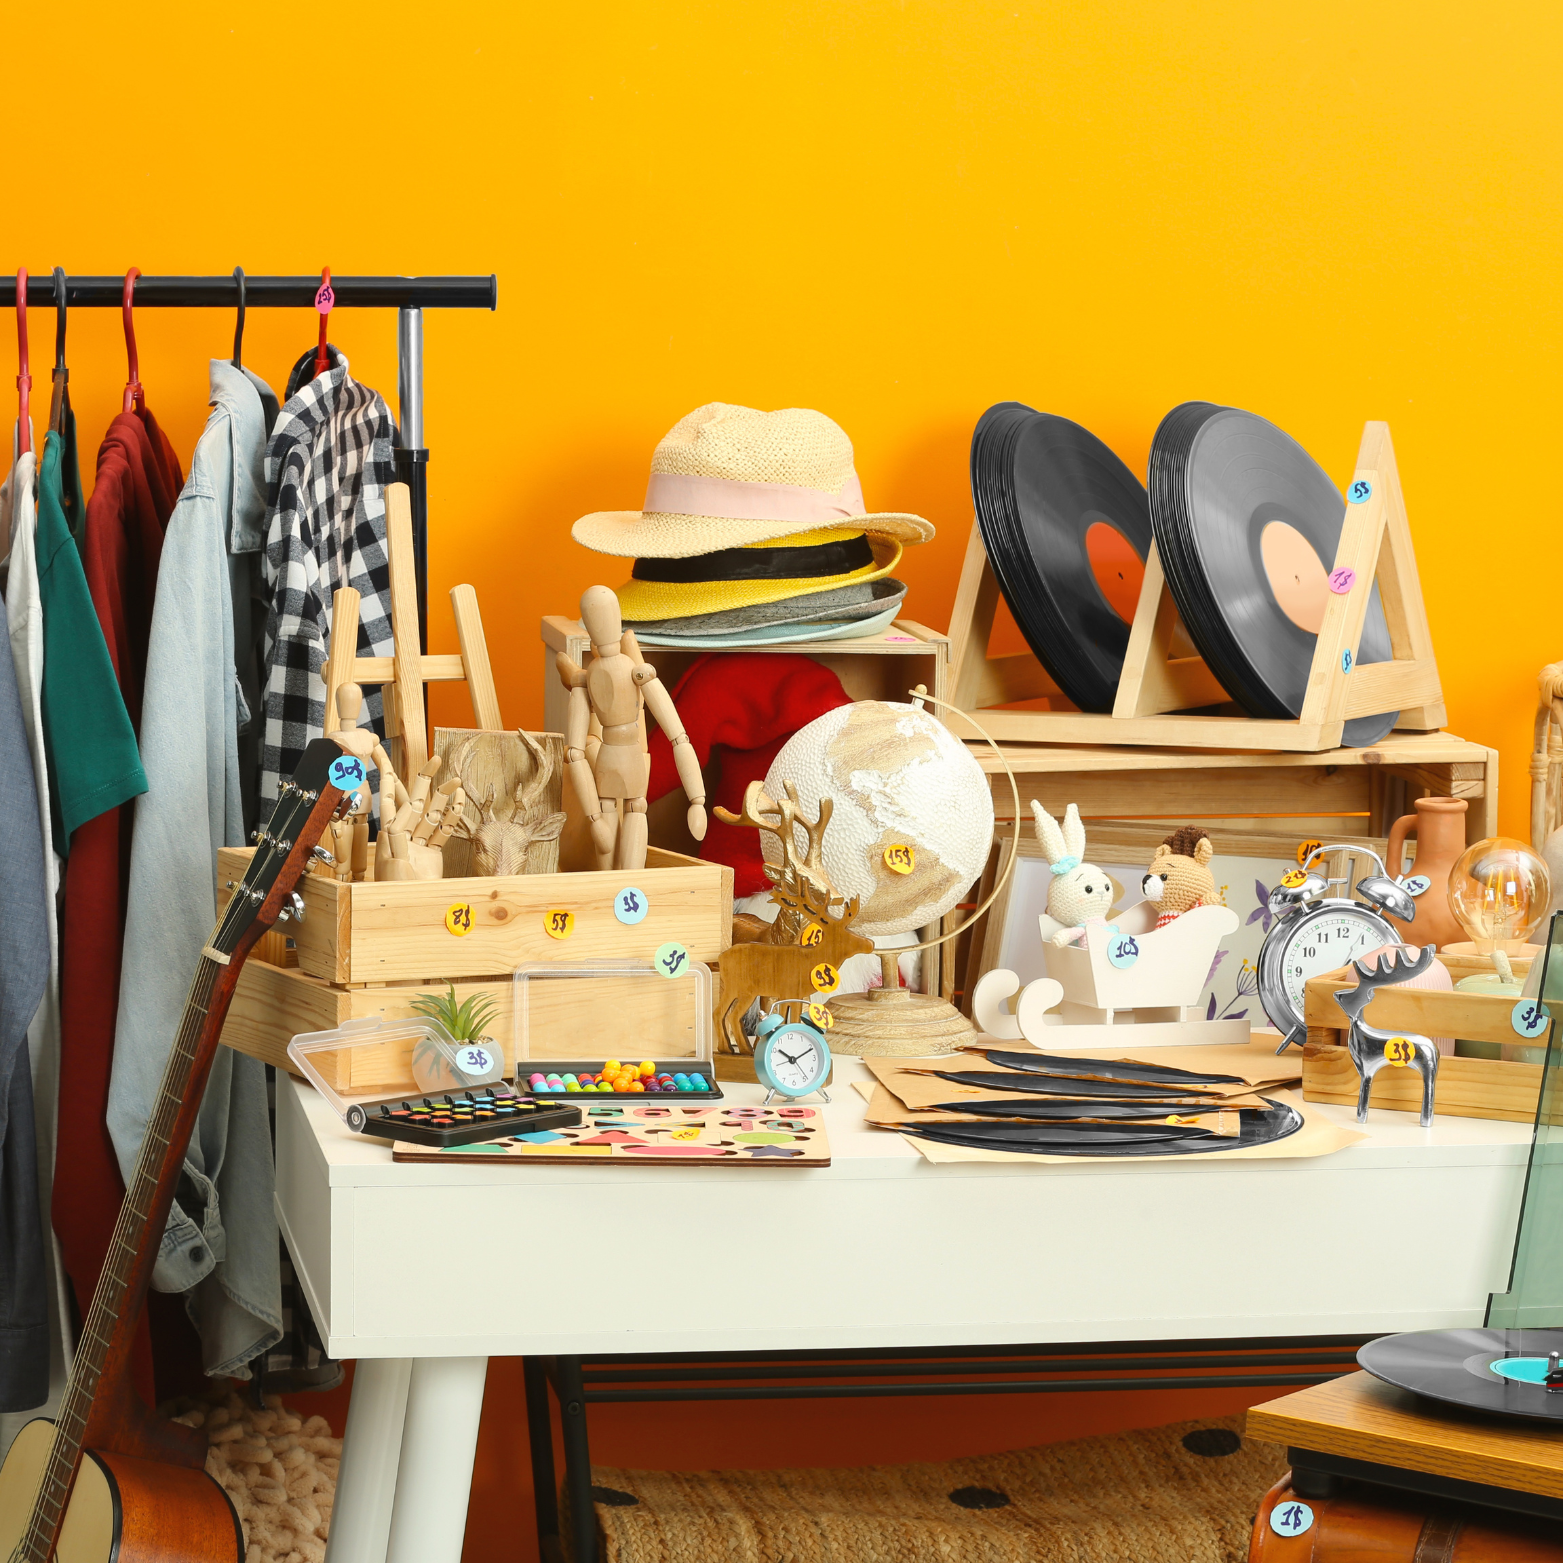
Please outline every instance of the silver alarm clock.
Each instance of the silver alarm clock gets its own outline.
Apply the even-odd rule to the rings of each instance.
[[[1311,852],[1300,870],[1289,872],[1269,894],[1268,907],[1274,921],[1260,951],[1257,972],[1259,998],[1267,1016],[1284,1038],[1278,1052],[1306,1039],[1304,1000],[1307,980],[1350,963],[1372,948],[1401,942],[1401,936],[1383,913],[1411,922],[1415,915],[1414,882],[1390,877],[1377,854],[1360,846],[1322,845]],[[1380,871],[1357,882],[1353,889],[1360,900],[1327,894],[1331,886],[1347,884],[1346,879],[1327,879],[1312,867],[1322,856],[1334,851],[1364,853],[1376,862]]]

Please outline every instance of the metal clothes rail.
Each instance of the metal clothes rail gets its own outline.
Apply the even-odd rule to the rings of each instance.
[[[497,309],[497,277],[489,276],[332,276],[333,309],[394,308],[398,310],[399,447],[396,452],[397,478],[410,486],[417,585],[420,650],[427,652],[427,448],[423,445],[422,312],[424,308]],[[321,276],[223,276],[140,276],[134,284],[133,308],[313,308]],[[62,287],[64,308],[122,308],[124,301],[124,276],[28,275],[25,302],[29,307],[60,308]],[[0,307],[14,307],[18,301],[15,277],[0,279]]]

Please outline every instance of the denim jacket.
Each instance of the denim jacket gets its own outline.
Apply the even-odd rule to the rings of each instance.
[[[249,622],[248,579],[258,576],[265,510],[263,464],[271,390],[246,370],[211,361],[212,410],[165,534],[149,644],[140,741],[149,790],[137,800],[129,888],[131,915],[126,932],[107,1127],[129,1182],[198,959],[216,921],[216,849],[244,844],[245,831],[238,734],[250,716],[236,667],[245,657],[235,640]],[[187,1309],[201,1336],[206,1373],[248,1377],[246,1363],[281,1338],[278,1235],[265,1070],[261,1062],[219,1046],[152,1277],[157,1290],[187,1293]]]

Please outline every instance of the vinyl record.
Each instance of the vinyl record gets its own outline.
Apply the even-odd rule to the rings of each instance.
[[[1002,1069],[1031,1073],[1090,1079],[1122,1080],[1187,1087],[1246,1083],[1241,1076],[1195,1072],[1167,1066],[1075,1056],[1009,1051],[987,1047],[984,1052],[988,1061]]]
[[[1563,1392],[1547,1390],[1543,1381],[1550,1352],[1563,1351],[1563,1329],[1540,1330],[1468,1329],[1412,1332],[1384,1337],[1359,1348],[1359,1366],[1386,1382],[1431,1398],[1485,1412],[1563,1423]]]
[[[989,1101],[974,1101],[969,1098],[936,1105],[928,1110],[966,1114],[976,1119],[1009,1118],[1052,1121],[1101,1120],[1164,1122],[1170,1116],[1185,1118],[1216,1114],[1232,1110],[1216,1102],[1200,1106],[1149,1100],[1102,1100],[1091,1098],[1050,1098],[1016,1097]]]
[[[1302,1115],[1289,1105],[1266,1099],[1266,1109],[1240,1108],[1241,1130],[1237,1137],[1222,1137],[1193,1125],[1106,1123],[998,1123],[987,1121],[964,1123],[897,1124],[898,1132],[956,1146],[1028,1154],[1091,1156],[1154,1156],[1217,1152],[1279,1141],[1302,1127]]]
[[[970,465],[973,502],[979,530],[1002,591],[1028,644],[1068,699],[1085,711],[1110,712],[1120,675],[1151,536],[1149,504],[1143,485],[1109,448],[1079,424],[1014,403],[1000,403],[985,412],[974,431]]]
[[[1152,443],[1149,490],[1152,524],[1167,580],[1187,631],[1217,679],[1251,716],[1294,720],[1301,712],[1345,513],[1345,501],[1328,476],[1297,442],[1266,420],[1240,410],[1197,401],[1174,408],[1164,419]],[[1357,664],[1389,660],[1392,654],[1387,625],[1375,583],[1356,655]],[[1354,746],[1375,742],[1393,728],[1398,711],[1351,719],[1342,740]]]
[[[928,1073],[955,1084],[982,1089],[1087,1098],[1181,1099],[1192,1094],[1186,1086],[1148,1084],[1135,1080],[1086,1079],[1028,1073],[1012,1073],[996,1071],[955,1071],[933,1070]]]

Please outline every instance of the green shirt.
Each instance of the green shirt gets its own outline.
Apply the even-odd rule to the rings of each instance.
[[[66,515],[65,495],[80,492],[79,473],[66,471],[68,441],[51,431],[46,439],[38,478],[36,550],[44,629],[42,716],[55,850],[63,857],[76,827],[148,790],[135,734],[125,706]]]

